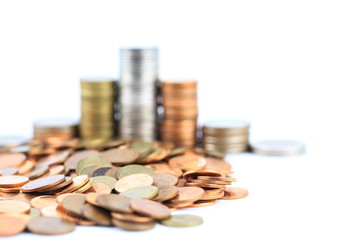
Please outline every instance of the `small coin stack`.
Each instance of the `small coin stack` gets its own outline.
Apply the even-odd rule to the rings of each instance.
[[[122,139],[140,139],[150,141],[156,139],[157,113],[157,89],[156,85],[158,77],[158,49],[156,48],[137,49],[131,48],[124,48],[120,50],[120,55],[121,69],[119,87],[119,107],[120,119],[119,134]]]
[[[193,148],[196,143],[197,121],[198,114],[197,101],[197,81],[161,81],[161,101],[163,108],[163,119],[162,119],[160,135],[162,140],[172,142],[179,146]]]
[[[67,139],[71,139],[78,136],[78,122],[70,119],[42,119],[44,120],[39,120],[35,122],[34,123],[34,138],[39,140],[42,141],[47,140],[51,138]]]
[[[203,147],[205,151],[208,155],[212,155],[217,156],[220,154],[227,154],[244,152],[248,149],[249,137],[249,129],[250,125],[249,122],[242,120],[218,120],[207,122],[203,127]]]
[[[74,230],[77,225],[87,225],[113,226],[128,231],[142,231],[154,228],[157,223],[171,227],[192,227],[202,224],[203,220],[200,216],[173,214],[173,211],[187,207],[203,207],[212,205],[223,199],[238,199],[246,197],[248,193],[246,189],[237,187],[227,187],[237,179],[227,176],[232,173],[231,165],[222,159],[205,157],[201,149],[194,151],[178,148],[173,144],[166,142],[151,142],[115,140],[104,141],[71,139],[54,145],[42,144],[32,141],[27,144],[28,149],[22,153],[6,153],[0,155],[0,236],[9,236],[18,234],[26,230],[32,233],[47,235],[56,235],[68,233]]]
[[[115,112],[115,98],[116,100],[115,91],[115,83],[112,79],[106,78],[91,78],[87,79],[81,79],[81,113],[80,132],[81,138],[86,139],[93,139],[97,138],[104,139],[110,139],[114,136],[115,132],[115,122],[114,118]]]

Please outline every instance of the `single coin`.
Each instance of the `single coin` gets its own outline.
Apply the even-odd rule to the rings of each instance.
[[[152,222],[154,219],[150,217],[141,216],[136,214],[125,214],[112,212],[111,215],[114,218],[120,221],[126,221],[138,223],[143,223]]]
[[[155,219],[165,219],[170,217],[171,213],[170,209],[166,206],[160,203],[145,199],[132,199],[130,202],[130,208],[135,212],[145,216],[151,217]]]
[[[76,168],[76,172],[79,173],[81,169],[91,166],[95,166],[108,164],[110,166],[112,165],[106,160],[100,157],[90,156],[88,157],[82,158],[77,164]]]
[[[210,184],[225,185],[231,185],[231,182],[223,181],[206,180],[194,179],[193,179],[188,180],[192,182],[190,183],[206,184]]]
[[[73,154],[68,158],[64,164],[65,167],[71,170],[75,170],[75,169],[77,165],[80,160],[86,157],[97,157],[101,154],[98,151],[94,150],[83,150],[85,151],[80,151]]]
[[[22,153],[9,153],[7,154],[1,154],[0,157],[0,168],[18,167],[23,164],[26,160],[26,155]]]
[[[224,173],[222,172],[227,172],[231,171],[231,165],[227,162],[221,159],[217,158],[207,157],[206,160],[205,170],[206,169],[218,171]]]
[[[84,217],[94,222],[99,225],[107,226],[111,225],[111,216],[109,211],[99,207],[94,206],[90,204],[86,203],[82,208],[82,213]]]
[[[228,187],[225,189],[223,189],[225,193],[225,195],[220,199],[240,199],[248,196],[248,190],[244,188],[234,187]]]
[[[45,175],[48,176],[57,175],[65,173],[65,167],[62,165],[53,165],[49,167],[49,172]]]
[[[178,188],[178,187],[170,185],[161,185],[163,186],[158,186],[158,195],[154,198],[152,199],[153,201],[162,202],[173,198],[177,196],[179,191]]]
[[[210,206],[216,204],[217,200],[213,199],[211,200],[199,200],[195,202],[191,205],[189,206],[192,207],[203,207]]]
[[[106,165],[102,165],[98,166],[94,167],[96,168],[91,168],[93,169],[89,172],[89,176],[93,177],[100,176],[104,176],[107,171],[113,168],[112,166]]]
[[[185,171],[200,169],[204,168],[206,164],[206,162],[205,158],[195,155],[181,155],[170,159],[168,163],[169,163],[169,166],[175,168],[179,168]]]
[[[130,146],[130,148],[135,150],[140,154],[138,155],[143,156],[145,154],[149,154],[147,153],[151,152],[152,148],[153,148],[152,143],[148,142],[133,142]]]
[[[156,163],[152,164],[148,164],[144,166],[151,169],[151,170],[157,174],[170,174],[179,177],[183,175],[183,171],[181,169],[177,168],[173,168],[168,165],[169,164],[163,163]]]
[[[140,223],[129,221],[121,221],[115,218],[112,218],[112,221],[113,225],[119,228],[130,231],[144,231],[149,230],[155,227],[155,221],[148,222],[144,223]]]
[[[45,207],[40,210],[40,214],[41,216],[50,217],[60,217],[57,212],[56,209],[58,205],[58,204],[54,205],[53,205]]]
[[[132,174],[143,173],[150,175],[154,175],[154,172],[150,169],[141,165],[133,164],[132,165],[128,165],[123,167],[118,171],[118,175],[119,179],[123,178],[124,177]]]
[[[26,227],[27,221],[23,221],[25,220],[21,217],[14,215],[1,214],[0,217],[0,237],[3,237],[16,235],[24,231]]]
[[[179,188],[180,187],[185,187],[187,180],[183,178],[180,178],[178,181],[177,185],[175,185]]]
[[[38,234],[47,235],[58,235],[67,233],[71,232],[75,229],[76,225],[76,224],[65,219],[60,218],[56,217],[38,217],[30,220],[27,225],[27,229],[31,232]]]
[[[89,177],[86,175],[82,175],[72,178],[72,180],[73,182],[67,187],[60,192],[59,192],[54,195],[59,195],[65,193],[69,193],[74,191],[80,188],[86,184],[89,180]]]
[[[92,186],[84,193],[96,192],[94,193],[105,194],[110,194],[112,192],[112,188],[107,184],[99,182],[93,182]],[[92,178],[91,180],[93,181]]]
[[[10,187],[12,188],[8,187],[4,188],[0,188],[0,192],[3,193],[19,193],[21,190],[21,186],[19,187]]]
[[[120,196],[115,194],[100,194],[100,195],[96,197],[96,202],[102,207],[109,210],[115,212],[126,213],[130,213],[134,212],[130,209],[130,199],[124,196]]]
[[[252,143],[251,144],[252,151],[257,154],[273,156],[291,156],[303,154],[305,151],[305,144],[302,142],[294,140],[290,140],[275,139],[271,140],[265,140]]]
[[[72,214],[74,214],[77,216],[83,217],[82,207],[83,207],[86,201],[86,195],[82,194],[83,195],[71,195],[67,196],[62,200],[61,204],[64,209]]]
[[[70,152],[68,151],[61,151],[63,152],[56,153],[52,155],[48,156],[44,158],[39,159],[36,163],[36,166],[39,167],[45,166],[49,166],[57,164],[62,164],[70,154]]]
[[[36,168],[26,176],[30,177],[28,178],[31,179],[35,179],[46,174],[49,170],[50,169],[49,166],[41,166],[43,167],[38,167]]]
[[[57,191],[67,186],[68,186],[73,183],[72,178],[70,177],[65,177],[65,181],[61,182],[61,183],[51,187],[40,190],[37,190],[38,193],[44,193],[42,192],[52,193]]]
[[[110,186],[112,190],[114,188],[117,181],[117,180],[112,177],[106,176],[96,176],[91,178],[94,182],[95,183],[104,183]]]
[[[56,185],[61,183],[65,181],[65,176],[63,175],[55,175],[53,176],[49,176],[34,180],[22,186],[22,188],[21,188],[23,192],[35,192],[39,190],[45,189]]]
[[[92,179],[88,179],[90,180],[84,185],[72,192],[77,193],[83,193],[90,189],[92,187],[93,183],[94,183]]]
[[[170,174],[155,174],[153,176],[155,183],[156,186],[170,185],[175,186],[178,182],[178,177]]]
[[[202,188],[198,187],[182,187],[178,188],[179,191],[177,196],[169,201],[176,204],[188,203],[189,202],[194,202],[202,198],[205,193],[205,192]]]
[[[19,170],[18,168],[13,167],[11,168],[4,168],[0,169],[0,176],[5,176],[14,175],[18,174]]]
[[[225,194],[225,192],[221,189],[215,188],[213,189],[206,189],[205,192],[204,196],[199,200],[210,200],[222,198]]]
[[[136,150],[132,149],[111,149],[104,152],[103,151],[102,157],[115,165],[126,165],[134,162],[138,159],[140,155],[139,154]]]
[[[67,196],[76,195],[82,195],[84,194],[76,193],[66,193],[56,196],[56,199],[59,204],[62,205],[62,204],[63,198],[64,200]]]
[[[224,176],[221,172],[213,170],[201,169],[203,170],[196,170],[188,171],[183,174],[183,176],[186,180],[193,179],[197,179],[199,175],[200,176],[205,176],[220,177],[224,177]]]
[[[204,134],[219,135],[234,135],[241,134],[248,131],[250,124],[248,121],[244,120],[235,120],[231,119],[233,120],[216,120],[210,121],[204,124],[203,131]]]
[[[49,195],[42,195],[44,196],[39,196],[32,199],[31,200],[30,202],[31,206],[37,209],[41,209],[46,207],[54,205],[58,205],[57,201],[55,196]]]
[[[92,166],[87,166],[79,170],[81,171],[77,172],[78,175],[89,175],[87,176],[91,177],[91,172],[98,166],[96,165],[90,165]]]
[[[123,196],[134,199],[139,199],[137,198],[146,199],[151,199],[155,197],[158,193],[158,188],[154,186],[137,186],[139,187],[134,187],[127,190],[121,193],[120,195]]]
[[[30,211],[30,204],[26,203],[22,201],[10,200],[2,200],[4,201],[0,201],[0,214],[7,213],[29,213]]]
[[[235,178],[224,177],[220,177],[204,176],[198,176],[197,179],[201,180],[216,181],[232,182],[236,182],[238,180]]]
[[[194,187],[209,188],[220,188],[218,189],[226,188],[226,185],[222,184],[213,184],[197,183],[188,182],[184,185]]]
[[[127,176],[120,178],[117,182],[115,186],[115,190],[120,193],[121,193],[125,191],[134,187],[141,186],[150,186],[154,184],[154,178],[150,175],[142,173],[138,173],[138,174],[127,175]]]
[[[9,187],[19,187],[25,184],[29,181],[29,178],[25,176],[16,175],[13,175],[9,176],[1,176],[0,179],[0,187],[4,188]]]
[[[160,223],[166,226],[173,227],[191,227],[200,225],[203,223],[203,219],[201,217],[193,215],[172,215],[170,218],[160,221]]]

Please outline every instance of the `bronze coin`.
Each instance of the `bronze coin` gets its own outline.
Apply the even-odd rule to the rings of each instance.
[[[206,189],[205,192],[204,196],[199,200],[209,200],[218,199],[223,197],[225,193],[222,189],[215,188],[213,189]]]
[[[34,180],[22,186],[22,188],[21,188],[23,192],[35,192],[39,190],[45,189],[56,185],[61,183],[65,181],[65,176],[63,175],[53,175],[55,176],[50,176]]]
[[[10,153],[6,154],[1,154],[0,157],[0,168],[17,167],[18,167],[24,163],[26,159],[26,155],[22,153]]]
[[[181,155],[170,159],[169,162],[169,166],[175,168],[179,168],[186,171],[200,169],[204,168],[206,164],[206,162],[205,158],[195,155]]]
[[[177,196],[169,201],[172,203],[177,204],[187,203],[190,202],[194,202],[202,198],[205,193],[205,192],[202,188],[196,187],[182,187],[178,188],[179,191]]]
[[[144,223],[140,223],[128,221],[121,221],[115,218],[112,218],[112,221],[113,225],[119,228],[130,231],[142,231],[149,230],[155,227],[155,221],[148,222]]]
[[[201,169],[203,170],[194,170],[188,171],[183,174],[183,176],[186,180],[193,179],[197,179],[198,176],[208,176],[219,177],[223,177],[223,174],[220,172],[213,170]]]
[[[1,214],[0,217],[0,237],[11,236],[16,235],[24,231],[26,227],[27,221],[24,220],[24,218],[14,215]]]
[[[74,191],[72,192],[77,193],[81,193],[85,192],[91,188],[94,183],[92,179],[90,179],[86,184]]]
[[[70,154],[70,152],[68,151],[62,151],[46,157],[41,159],[36,162],[36,166],[40,167],[45,166],[50,166],[55,164],[59,164],[63,163]]]
[[[9,176],[1,176],[0,179],[0,187],[5,188],[10,187],[8,188],[15,187],[19,187],[25,184],[29,181],[29,178],[25,176],[16,175],[13,175]]]
[[[76,215],[77,216],[83,217],[83,214],[82,209],[86,201],[86,195],[82,194],[80,195],[71,195],[67,196],[62,200],[61,204],[64,209],[72,214]]]
[[[229,187],[225,189],[223,189],[225,193],[225,195],[220,199],[240,199],[248,196],[248,190],[244,188],[234,187]]]
[[[39,196],[32,199],[31,200],[30,202],[31,206],[37,209],[41,209],[49,206],[58,205],[57,201],[55,196],[49,195],[42,195],[44,196]]]
[[[34,169],[27,175],[31,180],[34,179],[35,179],[46,174],[49,170],[50,169],[49,166],[41,166],[43,167],[38,167]]]
[[[193,179],[188,180],[192,182],[191,183],[207,184],[211,184],[224,185],[231,185],[231,182],[223,181],[206,180],[194,179]]]
[[[136,150],[132,149],[111,149],[104,152],[103,151],[102,157],[115,165],[126,165],[134,162],[139,158],[139,154]]]
[[[177,196],[179,191],[177,187],[176,186],[168,185],[161,185],[163,186],[158,186],[158,195],[154,198],[152,199],[153,201],[162,202],[173,198]]]
[[[115,186],[115,190],[120,193],[121,193],[131,188],[139,186],[149,186],[153,185],[154,181],[154,178],[151,176],[147,174],[141,173],[137,173],[139,174],[133,174],[125,176],[118,180]]]
[[[203,207],[210,206],[216,204],[217,200],[213,199],[215,200],[199,200],[195,202],[191,205],[189,206],[192,207]]]
[[[89,193],[94,192],[100,194],[110,194],[112,192],[112,188],[107,184],[99,182],[94,182],[92,186],[87,190],[83,193]]]
[[[0,201],[0,214],[7,213],[29,213],[30,211],[30,204],[26,203],[22,201],[10,200],[2,200],[4,201]]]
[[[181,169],[177,168],[173,168],[168,165],[169,164],[163,163],[155,163],[153,164],[148,164],[144,166],[148,168],[149,168],[155,172],[157,174],[170,174],[179,177],[183,175],[183,173]]]
[[[178,182],[178,177],[170,174],[155,174],[153,176],[155,183],[156,186],[160,186],[169,185],[175,186]]]
[[[34,169],[36,161],[33,159],[29,159],[25,161],[25,163],[20,166],[19,165],[19,169],[18,174],[20,175],[24,175],[28,173],[33,169]]]
[[[102,208],[94,206],[90,204],[86,203],[83,207],[82,209],[82,213],[84,217],[94,222],[99,225],[107,226],[111,225],[111,219],[110,212]]]
[[[65,173],[65,167],[62,165],[53,165],[49,167],[49,172],[46,173],[45,176],[49,176],[62,174]]]
[[[136,214],[125,214],[112,212],[111,215],[114,218],[120,221],[126,221],[140,223],[145,223],[153,221],[154,219],[150,217],[141,216]]]
[[[75,229],[76,225],[76,224],[69,221],[68,220],[56,217],[37,217],[30,220],[27,225],[27,229],[31,232],[44,235],[58,235],[67,233],[71,232]]]
[[[130,202],[130,207],[133,211],[145,216],[151,217],[155,219],[165,219],[170,217],[171,216],[171,212],[169,208],[164,205],[160,203],[145,199],[132,199]]]
[[[66,211],[61,205],[58,205],[56,208],[56,213],[59,217],[70,221],[71,222],[78,224],[78,225],[91,226],[95,225],[95,223],[82,217],[76,216],[78,215],[71,214],[71,213]]]
[[[71,170],[75,170],[76,167],[78,162],[83,158],[87,157],[92,156],[96,157],[100,155],[100,154],[98,151],[94,150],[83,150],[85,151],[80,151],[73,154],[68,158],[64,164],[65,167]]]
[[[130,199],[126,197],[117,195],[115,194],[100,194],[100,195],[96,197],[96,202],[102,207],[109,210],[115,212],[126,213],[130,213],[134,212],[130,209]]]
[[[58,205],[56,204],[57,205],[53,205],[45,207],[40,210],[40,214],[41,216],[50,217],[60,217],[57,212],[56,209]]]
[[[65,177],[65,181],[61,182],[61,183],[51,187],[40,190],[37,190],[38,193],[46,192],[51,193],[58,191],[63,188],[67,186],[68,186],[73,183],[73,181],[71,177]]]

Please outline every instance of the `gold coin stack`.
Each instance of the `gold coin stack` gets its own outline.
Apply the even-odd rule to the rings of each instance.
[[[86,139],[110,139],[114,136],[115,130],[115,122],[114,118],[115,112],[115,82],[111,79],[106,78],[102,79],[81,79],[81,113],[80,132],[81,138]]]
[[[250,125],[249,122],[242,120],[218,120],[216,121],[211,121],[205,124],[204,125],[202,130],[203,136],[202,141],[205,152],[209,155],[219,156],[219,154],[227,154],[244,152],[248,149],[249,137],[249,129]]]
[[[160,134],[163,141],[173,142],[178,146],[193,148],[196,143],[197,121],[198,114],[197,101],[197,81],[161,81],[161,100],[163,108],[163,118],[161,124]]]
[[[37,139],[41,141],[46,141],[46,140],[51,138],[66,139],[70,139],[78,136],[78,122],[68,119],[44,119],[34,122],[34,139]]]

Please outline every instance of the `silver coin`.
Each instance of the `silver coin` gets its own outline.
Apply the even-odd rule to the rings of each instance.
[[[257,154],[273,156],[291,156],[303,154],[305,151],[305,145],[303,142],[295,140],[279,139],[271,139],[269,140],[265,140],[259,141],[252,143],[251,144],[252,151]]]

